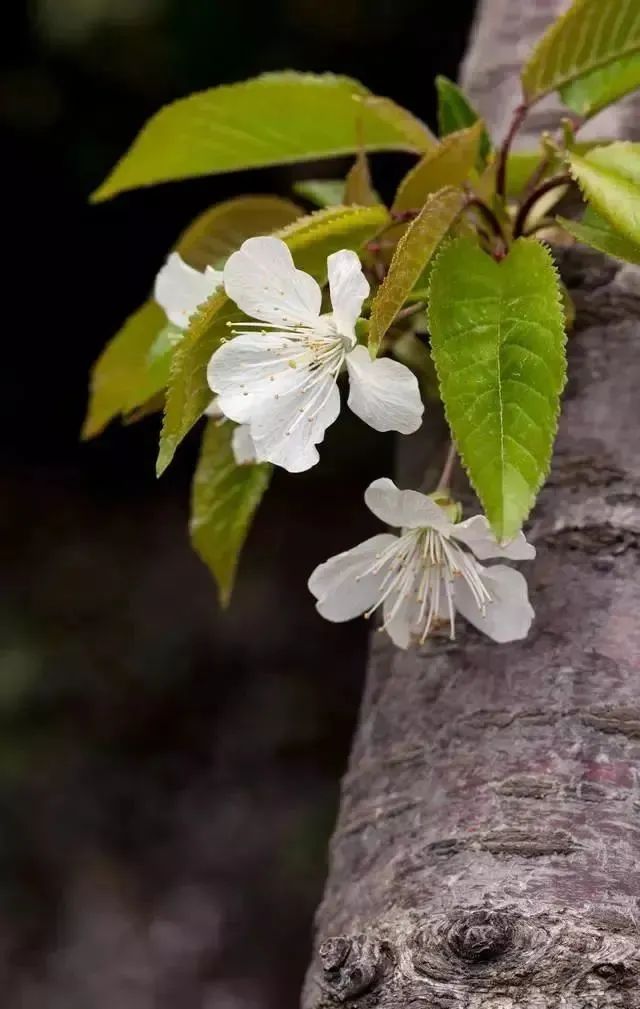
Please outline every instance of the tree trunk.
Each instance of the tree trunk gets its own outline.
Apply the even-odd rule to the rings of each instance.
[[[304,1009],[341,1006],[409,1009],[640,1009],[640,564],[640,270],[597,255],[572,249],[561,256],[562,274],[577,303],[577,323],[569,341],[570,377],[550,480],[535,509],[529,535],[539,551],[535,562],[525,566],[537,619],[527,641],[498,646],[460,622],[456,642],[438,640],[406,653],[396,650],[384,633],[374,636],[364,700],[331,849],[330,875],[318,915],[316,948],[303,995]],[[492,127],[502,129],[519,93],[513,79],[532,43],[563,4],[539,0],[485,0],[463,76]],[[424,469],[424,439],[413,439],[400,474],[404,485],[415,485]],[[616,109],[599,128],[601,135],[631,137],[634,114]]]

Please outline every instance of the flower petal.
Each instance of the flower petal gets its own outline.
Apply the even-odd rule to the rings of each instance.
[[[365,502],[368,508],[382,521],[391,526],[402,528],[430,527],[443,531],[448,531],[451,525],[444,511],[430,498],[420,492],[413,490],[401,490],[388,478],[380,478],[369,485],[365,493]]]
[[[393,594],[386,599],[383,605],[384,628],[395,645],[402,649],[407,649],[415,638],[416,623],[419,613],[419,605],[415,597],[415,593],[411,592],[398,604],[398,594]]]
[[[213,354],[207,369],[207,377],[210,388],[219,394],[218,405],[226,416],[240,423],[252,421],[258,414],[263,400],[288,394],[298,386],[312,358],[311,354],[301,346],[300,341],[285,333],[267,333],[251,332],[241,333],[223,345]]]
[[[404,365],[388,358],[382,358],[372,361],[368,352],[363,346],[357,346],[346,358],[350,382],[348,405],[353,412],[377,431],[397,431],[404,434],[411,433],[419,429],[424,408],[415,375]]]
[[[534,611],[529,601],[527,582],[520,572],[504,565],[499,565],[487,568],[479,566],[483,581],[492,596],[492,602],[487,604],[486,615],[483,615],[465,581],[457,577],[454,590],[456,606],[462,615],[477,628],[495,641],[501,643],[518,640],[526,637],[534,616]]]
[[[296,269],[290,251],[284,242],[274,237],[254,237],[245,241],[239,250],[230,256],[224,268],[224,285],[227,296],[235,302],[241,310],[251,317],[271,324],[295,327],[304,326],[317,327],[321,304],[321,291],[316,281],[306,273]]]
[[[355,324],[361,313],[362,305],[369,293],[370,286],[364,275],[358,254],[351,250],[342,250],[330,255],[327,260],[329,286],[331,299],[333,319],[340,334],[346,336],[355,338]]]
[[[365,541],[354,548],[337,555],[317,567],[309,578],[308,587],[317,600],[316,607],[319,613],[328,620],[335,622],[347,621],[363,613],[374,606],[381,593],[381,585],[387,569],[374,573],[363,575],[375,562],[377,557],[398,539],[390,534],[380,534]]]
[[[207,267],[204,273],[193,268],[183,261],[179,254],[174,252],[168,258],[156,277],[154,292],[154,299],[165,312],[170,322],[182,329],[187,328],[191,316],[195,311],[222,283],[222,272]]]
[[[455,524],[451,532],[451,537],[465,544],[481,560],[497,557],[512,560],[529,560],[534,558],[536,552],[534,546],[528,543],[523,533],[519,532],[516,537],[504,546],[499,545],[485,515],[476,515],[464,521]]]
[[[203,415],[215,420],[221,420],[225,417],[218,403],[218,397],[214,396],[207,408],[204,410]]]
[[[306,372],[314,384],[294,388],[282,395],[263,400],[251,423],[251,435],[254,443],[257,458],[280,466],[292,473],[305,471],[319,462],[319,455],[315,446],[323,440],[325,431],[336,419],[340,410],[340,397],[334,374],[330,373]]]
[[[248,425],[242,424],[234,428],[232,435],[231,446],[235,461],[237,465],[248,465],[256,462],[256,455],[255,446]]]

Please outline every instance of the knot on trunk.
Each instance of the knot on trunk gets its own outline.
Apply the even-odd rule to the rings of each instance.
[[[366,935],[351,936],[332,936],[325,939],[319,947],[318,954],[323,970],[321,986],[324,991],[331,999],[331,1003],[342,1003],[364,994],[378,985],[393,965],[393,958],[389,944],[381,942],[377,939]]]
[[[516,985],[525,977],[535,971],[537,962],[544,959],[549,947],[549,937],[545,929],[511,909],[471,908],[458,909],[446,915],[439,916],[423,926],[413,937],[412,948],[413,966],[422,976],[438,983],[469,984],[483,991],[498,979]]]
[[[490,961],[500,956],[512,945],[514,934],[514,920],[510,915],[493,910],[479,910],[462,917],[451,926],[448,937],[449,944],[453,952],[460,958],[471,962]]]

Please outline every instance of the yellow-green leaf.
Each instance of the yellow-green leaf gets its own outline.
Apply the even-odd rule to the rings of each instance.
[[[568,232],[580,242],[621,260],[640,265],[640,244],[631,241],[612,229],[606,221],[594,214],[586,216],[580,222],[558,217],[557,222]]]
[[[166,318],[162,310],[153,302],[149,300],[128,318],[121,329],[107,345],[91,370],[89,404],[82,431],[82,437],[88,439],[100,433],[113,418],[122,412],[128,412],[154,395],[157,391],[155,374],[149,370],[147,356],[159,333],[166,324]]]
[[[446,136],[440,144],[409,171],[400,184],[393,205],[393,211],[398,212],[421,208],[428,196],[447,186],[461,186],[469,177],[475,165],[484,128],[482,121],[477,121],[473,126]]]
[[[464,195],[461,190],[448,187],[430,196],[422,209],[398,243],[385,279],[378,289],[371,307],[369,339],[369,350],[373,358],[377,355],[383,338],[393,320],[407,299],[414,286],[464,205]]]
[[[601,68],[594,70],[562,88],[560,92],[563,102],[572,110],[585,118],[589,118],[607,106],[640,87],[640,53],[634,52]]]
[[[640,50],[640,5],[637,0],[575,0],[564,15],[550,27],[535,48],[522,73],[522,82],[525,98],[529,103],[548,93],[562,88],[581,77]]]
[[[95,437],[118,413],[142,416],[136,409],[149,401],[158,402],[157,395],[167,385],[174,342],[162,339],[167,321],[163,311],[151,300],[147,300],[128,320],[106,347],[91,370],[89,407],[82,431],[83,438]],[[300,216],[301,210],[291,201],[272,196],[249,196],[229,200],[210,208],[192,222],[178,239],[175,248],[190,265],[202,271],[206,265],[218,266],[248,237],[284,228]]]
[[[230,336],[228,322],[237,321],[241,316],[223,293],[216,293],[200,307],[173,356],[156,470],[159,476],[171,462],[177,447],[205,410],[212,396],[206,381],[207,364],[222,340]],[[326,278],[327,256],[343,248],[357,250],[388,221],[388,211],[381,206],[367,208],[349,207],[328,208],[302,218],[277,233],[292,251],[297,266],[323,282]]]
[[[363,85],[346,77],[283,72],[272,73],[240,83],[218,87],[192,95],[168,105],[151,118],[105,182],[92,194],[95,201],[103,200],[125,190],[162,182],[263,166],[328,158],[356,152],[360,147],[368,151],[385,150],[424,152],[432,143],[431,134],[410,113],[386,99],[376,99]]]
[[[371,206],[381,203],[380,198],[373,187],[367,155],[361,149],[357,155],[354,163],[347,174],[345,181],[344,196],[344,203],[348,205]]]
[[[229,255],[239,247],[245,239],[252,236],[269,234],[286,226],[302,216],[302,209],[290,200],[275,196],[263,195],[250,195],[230,199],[210,208],[195,219],[178,239],[175,247],[185,261],[202,272],[207,265],[221,268]]]
[[[216,580],[222,605],[227,605],[233,588],[239,557],[256,510],[269,483],[272,468],[269,464],[236,465],[232,449],[233,425],[229,422],[221,423],[209,420],[204,432],[198,464],[193,478],[190,522],[189,526],[192,545]]]
[[[578,183],[583,193],[597,212],[604,217],[617,232],[632,242],[640,244],[640,144],[621,142],[602,147],[594,148],[584,158],[573,152],[568,155],[571,173]]]
[[[429,315],[432,349],[448,423],[466,469],[499,541],[508,541],[519,531],[548,472],[559,413],[559,399],[566,377],[564,315],[558,274],[547,248],[532,239],[518,239],[499,264],[468,238],[459,238],[447,245],[435,261],[431,277]]]

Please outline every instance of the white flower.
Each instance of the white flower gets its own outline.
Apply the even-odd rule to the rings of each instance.
[[[500,557],[509,560],[525,560],[535,557],[535,550],[520,532],[506,547],[498,544],[484,516],[478,515],[459,523],[452,522],[447,512],[430,497],[413,490],[401,491],[387,478],[374,481],[365,492],[365,502],[373,513],[385,523],[400,528],[400,535],[380,534],[318,566],[309,579],[309,588],[317,600],[317,610],[329,621],[342,622],[364,613],[368,616],[379,606],[383,607],[384,626],[396,645],[405,649],[413,642],[424,642],[432,628],[447,620],[453,639],[456,611],[498,643],[526,637],[534,614],[529,601],[526,581],[520,573],[505,565],[486,567],[477,561]]]
[[[178,253],[172,253],[157,275],[154,292],[154,299],[163,309],[169,321],[180,329],[185,329],[188,325],[190,317],[200,305],[222,286],[223,273],[208,266],[203,273],[191,267],[183,261]],[[236,463],[242,465],[256,462],[255,450],[247,425],[240,425],[234,429],[232,436],[232,449]],[[224,414],[220,408],[216,396],[203,413],[213,419],[224,419]]]
[[[223,273],[208,266],[203,273],[193,268],[183,261],[179,254],[174,251],[168,258],[156,277],[154,292],[154,299],[165,312],[169,321],[180,329],[186,329],[190,318],[198,307],[212,295],[217,288],[222,287]]]
[[[225,415],[249,426],[258,458],[275,463],[294,473],[308,469],[319,460],[315,446],[322,441],[326,428],[336,420],[341,405],[336,380],[345,363],[350,377],[349,407],[378,431],[394,430],[409,434],[420,426],[423,409],[416,378],[406,366],[389,359],[371,360],[366,349],[357,345],[354,327],[369,289],[356,252],[343,250],[328,257],[328,278],[333,312],[321,315],[321,289],[312,277],[296,268],[285,242],[273,237],[250,238],[228,259],[224,271],[225,292],[244,313],[260,322],[239,322],[237,335],[215,352],[208,366],[208,384],[219,396],[219,404]]]
[[[236,425],[232,433],[231,446],[235,461],[237,465],[247,465],[255,463],[257,461],[255,449],[248,425]],[[219,406],[218,399],[219,398],[215,397],[204,411],[204,415],[214,420],[224,421],[226,419],[222,411]]]

